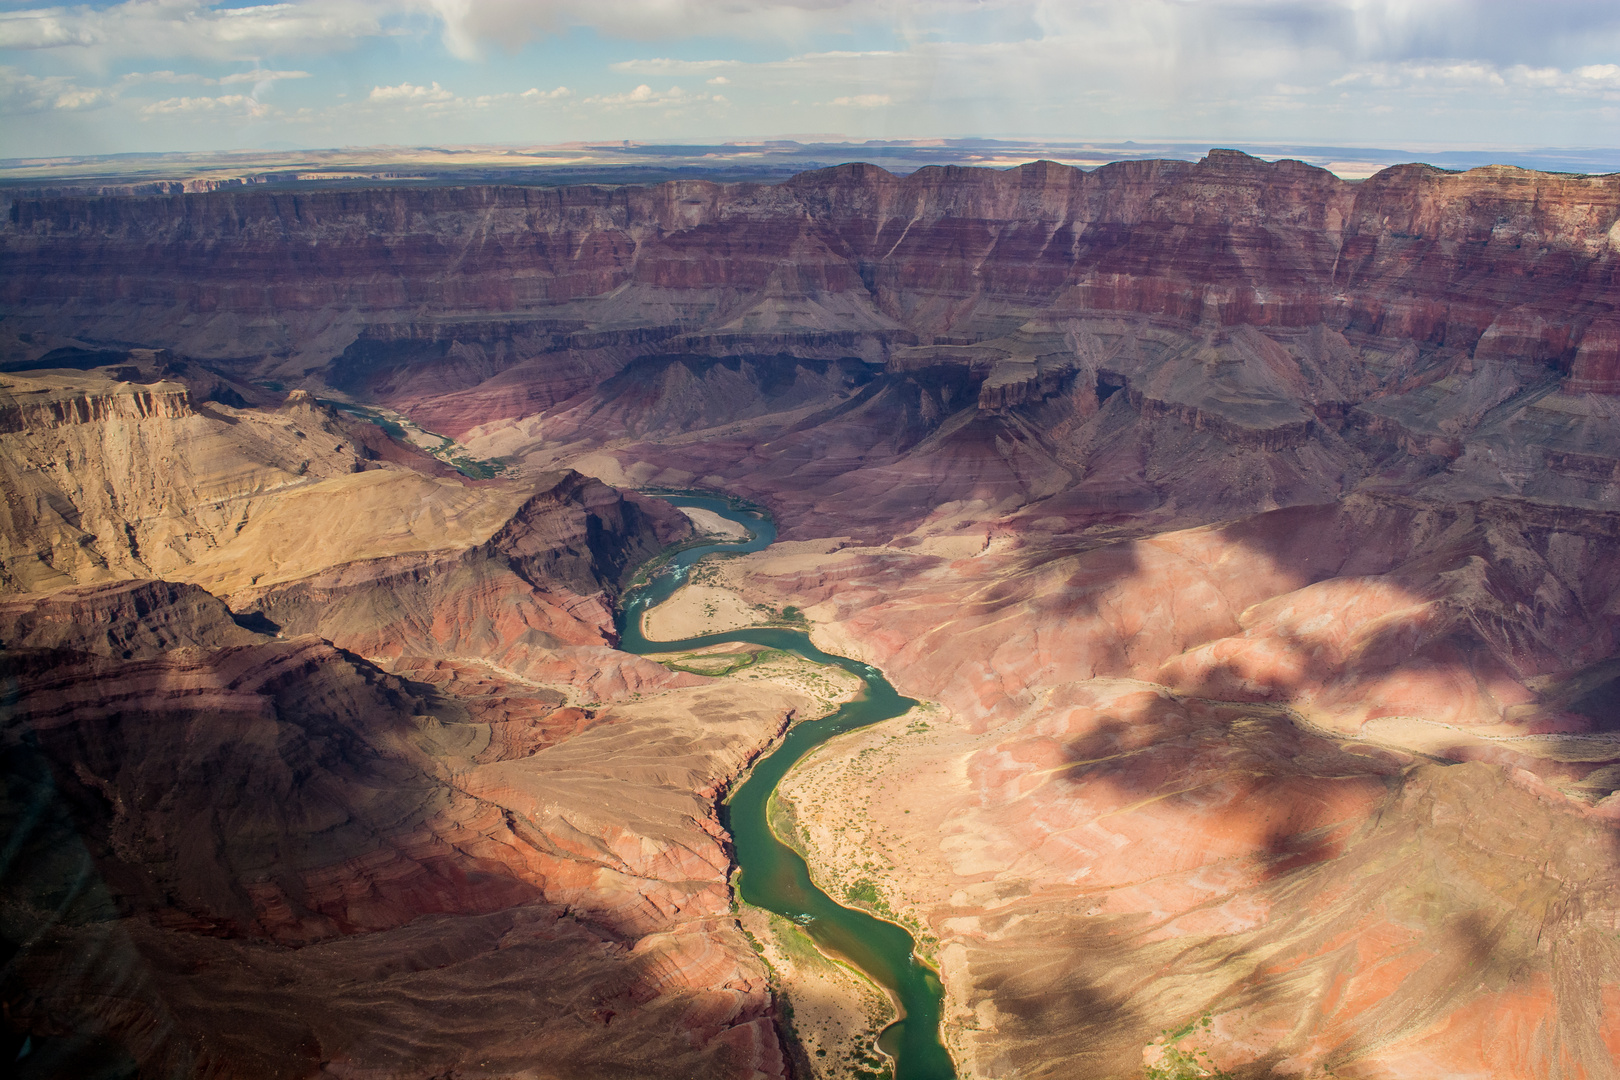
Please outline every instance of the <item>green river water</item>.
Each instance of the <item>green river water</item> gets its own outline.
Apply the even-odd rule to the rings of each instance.
[[[753,535],[747,542],[708,544],[680,551],[646,583],[627,594],[622,616],[621,649],[640,654],[688,650],[728,642],[747,642],[798,654],[815,663],[839,666],[865,681],[864,695],[824,718],[792,727],[779,747],[756,763],[746,781],[734,790],[721,814],[733,838],[739,869],[737,888],[743,901],[792,919],[822,950],[852,963],[892,995],[904,1016],[884,1030],[878,1046],[895,1060],[895,1080],[953,1080],[957,1073],[939,1037],[942,988],[936,972],[916,958],[914,941],[907,929],[861,910],[840,905],[813,884],[803,858],[776,837],[768,822],[767,803],[780,780],[806,754],[833,736],[904,714],[917,702],[899,695],[875,667],[816,649],[806,633],[790,629],[752,628],[674,641],[648,641],[641,631],[645,611],[666,599],[683,583],[693,564],[716,550],[740,553],[762,550],[775,540],[776,528],[764,515],[737,509],[719,498],[684,496],[668,499],[676,505],[705,508],[746,527]]]

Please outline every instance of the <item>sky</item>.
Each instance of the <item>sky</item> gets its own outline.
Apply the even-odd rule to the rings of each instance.
[[[1451,147],[1614,147],[1620,144],[1620,3],[1615,0],[911,0],[289,0],[279,3],[148,0],[41,7],[0,0],[0,158],[151,152],[488,143],[538,145],[583,141],[706,143],[763,138],[919,139],[963,136]]]

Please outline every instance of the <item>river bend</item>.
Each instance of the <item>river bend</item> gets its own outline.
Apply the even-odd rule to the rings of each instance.
[[[778,628],[750,628],[673,641],[650,641],[642,634],[645,611],[669,598],[683,584],[693,564],[716,551],[743,553],[762,550],[775,541],[776,529],[766,516],[733,507],[723,499],[693,496],[665,497],[675,505],[705,509],[744,526],[752,535],[748,541],[706,544],[680,551],[645,584],[628,592],[621,615],[621,649],[640,654],[688,650],[729,642],[746,642],[798,654],[815,663],[838,666],[862,679],[865,692],[829,716],[792,727],[778,747],[756,763],[745,781],[733,791],[721,812],[733,839],[739,869],[736,884],[741,900],[791,919],[825,952],[853,964],[889,993],[903,1015],[881,1033],[878,1046],[895,1061],[895,1080],[955,1080],[952,1060],[939,1039],[942,987],[936,972],[916,957],[914,939],[905,928],[861,910],[840,905],[813,883],[804,860],[770,829],[767,810],[770,797],[790,768],[816,747],[840,734],[904,714],[917,702],[898,693],[876,668],[849,658],[828,654],[813,646],[805,632]]]

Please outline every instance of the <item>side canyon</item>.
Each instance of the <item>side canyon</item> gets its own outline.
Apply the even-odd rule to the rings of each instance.
[[[4,665],[0,1001],[11,1055],[36,1076],[397,1077],[839,1077],[887,1067],[793,1024],[855,1011],[832,1029],[869,1040],[870,995],[833,964],[825,974],[734,897],[723,797],[792,724],[831,713],[850,688],[806,660],[633,655],[618,648],[617,605],[639,571],[725,523],[675,509],[657,492],[716,491],[769,509],[780,537],[767,551],[700,564],[649,636],[674,639],[755,623],[807,628],[818,648],[876,666],[917,709],[827,743],[784,779],[771,817],[828,893],[907,924],[946,988],[941,1035],[962,1078],[1136,1077],[1179,1047],[1240,1078],[1620,1077],[1620,177],[1398,166],[1355,184],[1305,164],[1213,150],[1203,161],[889,172],[855,163],[770,185],[339,187],[124,196],[0,187],[0,664]]]

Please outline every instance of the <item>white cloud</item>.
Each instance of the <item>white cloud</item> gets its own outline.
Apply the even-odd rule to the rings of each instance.
[[[80,87],[73,79],[61,76],[37,76],[9,67],[0,67],[0,114],[18,114],[56,110],[77,111],[101,107],[110,103],[114,95],[105,89]]]
[[[118,82],[126,87],[145,83],[188,84],[219,86],[245,83],[268,84],[280,80],[304,79],[312,77],[309,72],[298,70],[256,70],[232,73],[218,77],[211,77],[196,73],[180,73],[170,70],[125,73]]]
[[[884,116],[883,133],[928,134],[1076,133],[1094,137],[1351,138],[1411,139],[1425,129],[1444,139],[1511,137],[1483,115],[1487,110],[1531,109],[1536,94],[1584,95],[1597,107],[1616,89],[1607,62],[1581,64],[1620,51],[1620,5],[1572,0],[1540,27],[1533,16],[1504,14],[1485,0],[1429,0],[1421,4],[1381,0],[1136,0],[1132,4],[1049,0],[983,6],[1003,20],[976,34],[950,22],[968,9],[923,1],[904,8],[917,16],[902,47],[811,52],[764,60],[644,58],[618,61],[611,68],[627,74],[738,79],[746,72],[752,108],[764,101],[785,112],[800,98]],[[1489,55],[1470,55],[1465,47],[1481,44],[1447,19],[1466,24],[1472,13],[1510,28],[1517,40]],[[1420,95],[1425,113],[1403,112],[1399,126],[1358,120],[1392,105],[1398,114],[1410,94]],[[1475,114],[1475,132],[1435,127],[1433,116],[1449,112]],[[1512,56],[1535,57],[1553,39],[1572,50],[1549,63],[1508,62]],[[1021,11],[1036,27],[1014,27],[1010,16]]]
[[[539,36],[560,33],[574,27],[589,27],[616,38],[646,41],[716,35],[735,39],[793,41],[818,32],[847,32],[851,26],[886,22],[895,5],[875,5],[856,0],[567,0],[423,0],[442,22],[445,47],[458,58],[475,59],[487,42],[510,48]],[[916,7],[930,12],[978,7],[977,0],[921,0]]]
[[[212,83],[210,79],[198,73],[181,73],[166,69],[154,71],[126,73],[120,77],[119,83],[125,86],[131,86],[149,83],[168,84],[195,84]]]
[[[281,80],[302,80],[278,121],[325,125],[331,143],[412,139],[695,138],[817,130],[829,107],[853,137],[1035,134],[1112,138],[1190,137],[1224,141],[1481,140],[1586,143],[1620,129],[1620,5],[1612,0],[1568,0],[1538,5],[1489,0],[886,0],[232,0],[94,0],[0,13],[0,44],[17,70],[0,82],[0,110],[36,117],[0,133],[8,145],[60,146],[92,124],[118,150],[128,141],[117,125],[145,116],[195,115],[197,138],[239,122],[236,90],[260,105]],[[555,35],[574,35],[522,67],[500,58],[473,71],[462,61]],[[537,71],[577,92],[501,83],[501,72]],[[348,49],[365,50],[350,72],[329,74],[314,58]],[[351,71],[376,72],[343,101]],[[87,115],[51,130],[51,116],[69,110]],[[427,49],[396,50],[389,36],[409,37]],[[746,85],[733,103],[717,91]]]
[[[892,105],[892,97],[887,94],[870,94],[837,97],[828,103],[835,106],[863,108],[877,108]]]
[[[385,24],[410,6],[378,0],[309,0],[231,8],[206,0],[129,0],[104,8],[81,6],[26,10],[0,14],[0,49],[77,49],[103,57],[127,56],[249,59],[268,53],[320,53],[352,47],[356,40],[391,32]]]
[[[727,99],[721,95],[700,93],[690,94],[677,85],[671,86],[668,90],[656,91],[646,84],[642,84],[627,92],[615,94],[588,96],[579,103],[583,106],[600,108],[611,111],[629,108],[655,108],[674,109],[705,104],[726,103]]]
[[[439,20],[446,47],[457,57],[472,59],[489,43],[511,48],[536,37],[588,26],[612,38],[649,41],[715,36],[736,41],[804,43],[815,37],[849,35],[858,40],[869,30],[916,46],[927,41],[990,42],[1066,40],[1079,56],[1094,58],[1130,48],[1123,60],[1180,63],[1231,50],[1245,53],[1245,42],[1283,45],[1298,52],[1329,52],[1344,62],[1400,63],[1418,59],[1478,59],[1495,66],[1558,63],[1581,51],[1614,44],[1620,31],[1620,7],[1611,0],[1559,0],[1549,5],[1505,0],[1074,0],[910,0],[876,4],[860,0],[396,0],[403,7],[418,1]]]
[[[1440,65],[1413,65],[1405,68],[1405,72],[1411,79],[1463,86],[1486,84],[1494,86],[1504,86],[1506,81],[1493,66],[1477,61],[1471,61]]]
[[[66,9],[54,9],[0,13],[0,48],[35,49],[68,46],[88,46],[102,39],[99,29],[91,20],[73,17]]]
[[[265,83],[281,80],[288,80],[310,78],[310,73],[299,70],[255,70],[226,75],[212,81],[217,85],[230,85],[238,83]]]
[[[147,116],[186,112],[245,111],[254,116],[269,115],[269,107],[258,101],[257,96],[277,80],[309,77],[306,72],[258,70],[231,74],[216,78],[196,74],[161,71],[127,73],[109,87],[86,87],[67,76],[36,76],[8,67],[0,69],[0,113],[26,113],[52,110],[77,111],[105,107],[117,103],[127,91],[144,84],[190,84],[214,86],[253,82],[254,94],[169,98],[140,105],[138,112]]]
[[[1370,90],[1423,90],[1429,93],[1489,93],[1525,99],[1524,95],[1544,91],[1566,96],[1587,96],[1601,99],[1620,87],[1620,64],[1587,65],[1573,69],[1519,64],[1500,68],[1477,60],[1444,64],[1414,62],[1357,69],[1333,79],[1327,85],[1331,87],[1364,87]]]
[[[1364,83],[1369,86],[1381,89],[1393,88],[1402,85],[1399,76],[1386,71],[1369,71],[1363,70],[1350,72],[1331,80],[1328,85],[1332,87],[1349,86],[1359,83]]]
[[[1245,41],[1281,42],[1298,51],[1328,50],[1348,62],[1399,63],[1414,59],[1475,58],[1499,67],[1519,63],[1542,66],[1615,42],[1620,29],[1620,6],[1609,0],[1563,0],[1551,5],[1486,0],[1152,0],[921,0],[873,4],[859,0],[382,0],[296,0],[228,8],[219,0],[126,0],[106,7],[60,6],[0,13],[0,47],[23,49],[81,48],[119,55],[222,57],[333,51],[370,37],[436,28],[451,55],[472,60],[489,44],[515,49],[534,38],[586,26],[612,38],[648,41],[700,37],[799,43],[820,36],[876,31],[915,44],[943,40],[990,42],[1064,39],[1092,57],[1128,44],[1134,60],[1157,56],[1185,60],[1241,47]]]
[[[681,100],[685,97],[678,86],[671,87],[669,91],[661,93],[653,91],[649,85],[643,83],[627,93],[587,97],[583,102],[588,105],[620,106],[635,105],[662,104]]]
[[[443,103],[456,100],[456,95],[444,89],[436,81],[427,86],[414,85],[406,81],[396,86],[374,86],[368,96],[368,100],[375,103],[392,103],[403,102],[413,104]]]
[[[374,86],[367,97],[369,105],[414,110],[427,110],[441,117],[462,110],[483,110],[517,104],[545,104],[567,102],[575,95],[567,86],[558,86],[548,91],[533,87],[521,92],[508,92],[462,97],[434,82],[424,86],[407,82],[391,86]]]
[[[647,58],[614,62],[608,66],[610,71],[627,73],[666,74],[683,74],[696,75],[719,69],[734,69],[752,65],[745,61],[724,59],[695,60],[679,60],[667,58]]]
[[[177,97],[150,103],[141,107],[141,114],[148,116],[187,114],[238,113],[256,117],[266,116],[273,112],[272,107],[260,103],[247,95],[223,95],[219,96]]]

